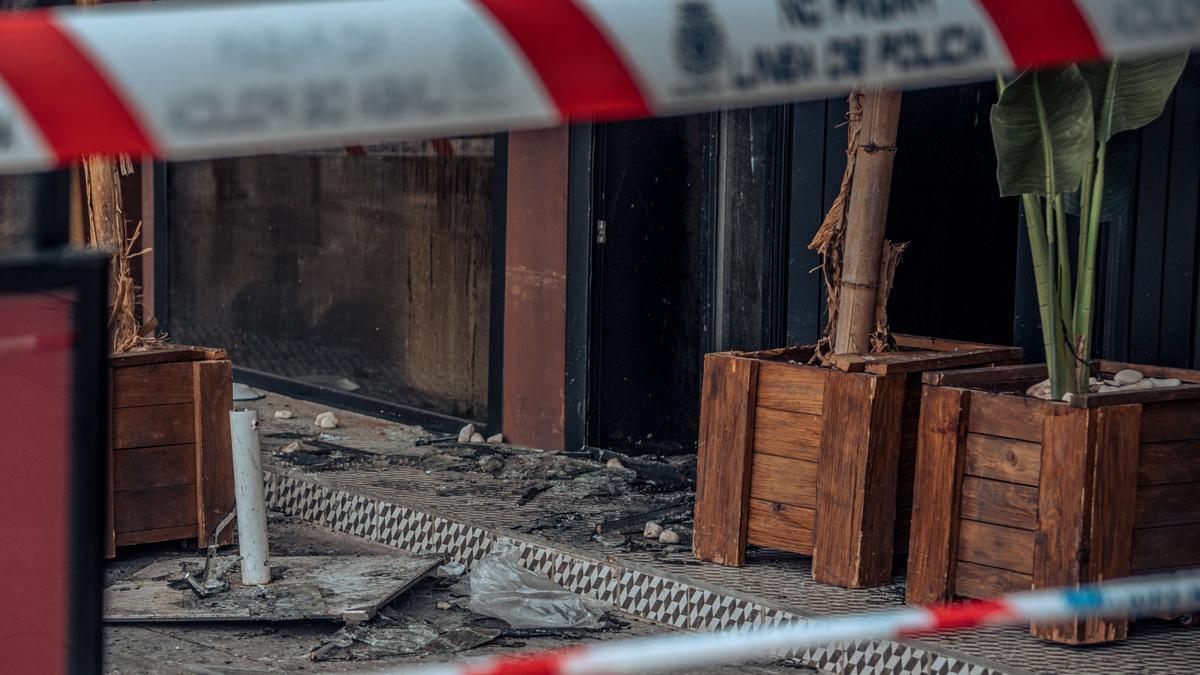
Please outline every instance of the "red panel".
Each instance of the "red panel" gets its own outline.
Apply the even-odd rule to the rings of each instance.
[[[71,448],[72,342],[72,299],[62,292],[0,296],[0,426],[4,429],[0,452],[0,654],[4,654],[2,671],[16,673],[59,673],[67,671],[69,584],[69,469]]]

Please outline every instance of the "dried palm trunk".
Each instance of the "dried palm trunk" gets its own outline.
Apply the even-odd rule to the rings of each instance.
[[[121,353],[136,345],[139,337],[139,325],[135,314],[136,294],[130,263],[133,242],[137,239],[138,232],[128,233],[122,205],[120,176],[133,171],[126,157],[118,160],[97,156],[87,156],[82,162],[84,181],[84,195],[87,207],[86,238],[90,247],[110,252],[109,289],[110,309],[108,323],[110,352]]]
[[[901,96],[898,91],[877,88],[865,91],[854,91],[849,96],[847,162],[838,195],[809,248],[820,252],[827,295],[827,320],[813,359],[826,363],[835,354],[881,351],[890,347],[887,325],[886,306],[896,265],[906,244],[891,244],[884,236]]]
[[[865,93],[862,100],[862,115],[859,142],[855,150],[855,165],[846,220],[842,258],[838,312],[833,348],[835,354],[864,353],[871,349],[870,336],[874,331],[881,259],[884,247],[884,238],[901,98],[899,91],[874,88]]]
[[[894,243],[886,239],[883,243],[883,252],[881,258],[879,276],[879,286],[876,296],[876,303],[874,313],[874,329],[870,337],[871,352],[877,352],[887,351],[894,348],[894,342],[890,334],[887,312],[887,304],[894,281],[895,273],[903,253],[909,243]]]

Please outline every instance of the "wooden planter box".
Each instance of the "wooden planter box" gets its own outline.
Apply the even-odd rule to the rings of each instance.
[[[841,359],[831,368],[804,365],[813,353],[810,346],[744,353],[706,354],[702,397],[693,550],[698,559],[738,566],[744,564],[747,543],[813,556],[813,576],[817,581],[847,587],[869,587],[891,581],[894,543],[907,543],[922,371],[959,366],[1019,363],[1021,349],[896,335],[899,352]]]
[[[162,349],[111,356],[110,361],[110,441],[108,451],[108,530],[106,538],[106,555],[113,558],[117,546],[191,538],[204,547],[214,527],[234,506],[229,412],[232,407],[232,370],[223,350],[173,346]],[[227,543],[232,540],[232,527],[222,534]]]
[[[1135,574],[1200,565],[1200,383],[1200,372],[1100,361],[1098,370],[1107,374],[1134,367],[1149,377],[1176,377],[1186,383],[1179,387],[1074,396],[1069,404],[1024,397],[1026,387],[1047,377],[1044,365],[925,374],[906,597],[913,605],[944,601],[956,597],[984,598],[1011,591],[1081,584]],[[1031,627],[1035,636],[1073,645],[1124,639],[1128,621],[1091,619]]]

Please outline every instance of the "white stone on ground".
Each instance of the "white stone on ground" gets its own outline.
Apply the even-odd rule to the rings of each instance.
[[[681,540],[679,533],[672,530],[664,530],[659,536],[660,543],[667,544],[678,544]]]
[[[295,415],[291,410],[284,409],[280,410],[276,410],[274,413],[274,417],[278,419],[292,419]]]
[[[663,533],[663,526],[654,521],[648,521],[645,526],[643,534],[646,539],[656,539]]]
[[[624,468],[623,463],[619,459],[614,457],[609,459],[606,463],[606,467],[613,468]]]
[[[504,443],[504,437],[502,433],[497,433],[487,438],[486,442],[494,444],[500,444]]]
[[[315,419],[315,425],[321,428],[330,429],[336,428],[339,424],[338,418],[336,416],[333,412],[326,411],[317,415]]]
[[[473,443],[483,443],[485,440],[484,436],[479,432],[475,432],[470,436],[469,441]]]
[[[474,424],[468,424],[460,430],[457,441],[460,443],[470,442],[472,435],[474,435],[476,431]]]

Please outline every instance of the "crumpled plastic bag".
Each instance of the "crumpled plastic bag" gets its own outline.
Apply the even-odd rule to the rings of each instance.
[[[518,548],[510,542],[502,541],[469,573],[470,587],[469,607],[472,612],[506,621],[512,628],[581,628],[596,629],[602,626],[601,617],[610,608],[606,602],[571,592],[553,581],[522,566]]]

